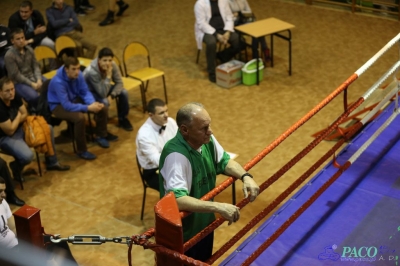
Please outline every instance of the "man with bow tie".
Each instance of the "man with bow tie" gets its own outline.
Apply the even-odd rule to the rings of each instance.
[[[176,135],[178,128],[175,120],[168,116],[168,107],[162,99],[154,98],[148,104],[147,109],[149,117],[139,130],[136,139],[136,145],[137,149],[136,153],[139,163],[144,170],[143,173],[143,177],[149,186],[154,189],[159,190],[159,183],[158,172],[160,155],[165,144]]]

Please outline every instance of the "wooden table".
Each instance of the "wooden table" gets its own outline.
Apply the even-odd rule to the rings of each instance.
[[[270,35],[271,68],[273,65],[273,37],[276,36],[283,39],[288,41],[289,47],[289,75],[291,75],[292,62],[291,57],[291,29],[295,27],[295,26],[291,24],[273,17],[269,18],[242,25],[235,27],[235,30],[241,34],[245,34],[255,38],[266,37],[264,36]],[[259,73],[257,70],[257,85],[259,84]],[[288,32],[288,36],[285,36],[280,33],[286,31]],[[257,59],[257,68],[258,70],[258,61]]]

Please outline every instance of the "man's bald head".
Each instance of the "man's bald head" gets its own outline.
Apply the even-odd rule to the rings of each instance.
[[[180,108],[177,114],[177,122],[180,132],[187,143],[194,149],[199,149],[202,145],[210,142],[211,137],[212,133],[211,124],[211,119],[208,113],[204,108],[202,104],[198,103],[190,103]]]
[[[192,121],[194,116],[204,109],[204,107],[201,103],[193,102],[192,102],[185,105],[179,109],[176,118],[177,124],[179,128],[182,125],[190,125]]]

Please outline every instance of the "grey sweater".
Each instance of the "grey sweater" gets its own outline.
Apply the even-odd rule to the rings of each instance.
[[[34,52],[32,48],[28,46],[24,46],[24,54],[21,54],[13,45],[5,55],[5,65],[9,76],[11,80],[15,83],[22,83],[31,86],[31,82],[37,82],[41,77],[41,71],[38,63],[35,58]]]
[[[111,86],[115,86],[111,94],[112,96],[116,96],[120,94],[123,88],[123,84],[120,72],[117,65],[112,61],[112,74],[111,79],[108,79],[105,74],[100,71],[98,64],[98,59],[96,58],[91,62],[90,66],[85,69],[83,73],[85,79],[88,86],[90,90],[98,94],[100,97],[105,98],[110,94]],[[114,85],[110,83],[113,81]]]

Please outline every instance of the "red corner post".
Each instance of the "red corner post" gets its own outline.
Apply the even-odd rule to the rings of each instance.
[[[41,223],[40,213],[40,209],[26,205],[24,205],[13,214],[14,216],[15,224],[18,238],[32,244],[37,247],[42,248],[44,247],[43,235],[43,231]]]
[[[154,208],[155,214],[155,236],[156,244],[163,246],[167,248],[175,251],[181,254],[183,253],[183,236],[182,223],[177,203],[174,194],[171,192],[166,195],[156,204]],[[171,266],[182,266],[183,264],[174,260],[170,258],[165,254],[157,253],[156,260],[158,266],[166,265]]]

